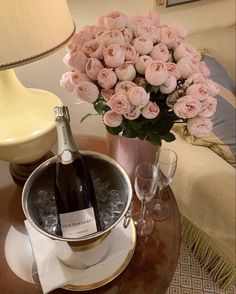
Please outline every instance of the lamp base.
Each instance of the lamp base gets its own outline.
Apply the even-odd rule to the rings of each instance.
[[[54,156],[54,153],[50,151],[45,155],[45,156],[38,161],[33,163],[27,164],[22,164],[10,163],[9,165],[9,169],[12,177],[14,181],[17,185],[24,185],[24,184],[32,172],[42,163],[48,159]]]

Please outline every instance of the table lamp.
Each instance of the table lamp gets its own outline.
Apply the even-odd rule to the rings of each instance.
[[[52,53],[66,44],[75,32],[75,26],[70,14],[66,0],[1,0],[0,3],[0,107],[0,160],[2,160],[10,162],[10,171],[15,181],[24,181],[39,162],[43,160],[50,150],[56,141],[56,136],[53,107],[62,104],[61,100],[53,94],[43,90],[27,88],[21,83],[12,68],[29,63],[42,58]]]

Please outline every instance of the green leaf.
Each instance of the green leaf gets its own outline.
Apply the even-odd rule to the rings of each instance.
[[[146,140],[152,144],[155,145],[159,145],[160,147],[162,143],[161,142],[161,138],[158,134],[148,133],[146,137]]]
[[[89,113],[87,114],[81,118],[80,123],[82,123],[87,117],[91,116],[95,116],[98,114]]]
[[[122,127],[121,126],[115,127],[110,127],[106,125],[105,124],[106,129],[109,133],[113,135],[117,135],[122,131]]]
[[[101,98],[98,98],[94,104],[94,108],[97,112],[97,113],[101,115],[103,114],[110,109],[108,105],[107,105],[105,100]]]
[[[146,91],[152,93],[157,93],[159,90],[159,86],[155,86],[148,83],[145,87]]]
[[[170,132],[169,133],[163,136],[160,137],[167,142],[171,142],[175,140],[176,139],[174,134]]]
[[[124,129],[123,134],[123,136],[129,138],[133,138],[137,137],[137,132],[131,128],[126,128],[128,129]]]

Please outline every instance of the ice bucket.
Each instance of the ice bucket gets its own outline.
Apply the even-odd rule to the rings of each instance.
[[[55,247],[55,251],[59,259],[66,264],[72,267],[79,268],[85,268],[93,265],[101,261],[108,254],[110,249],[113,229],[121,222],[123,222],[123,226],[128,227],[131,215],[130,210],[130,206],[132,195],[132,187],[128,176],[122,167],[115,161],[109,157],[100,153],[89,151],[81,151],[90,172],[99,176],[99,180],[106,185],[109,183],[109,187],[114,191],[118,191],[123,205],[119,214],[112,222],[103,227],[103,230],[93,234],[78,238],[65,238],[47,230],[45,224],[41,221],[45,217],[47,222],[50,221],[49,214],[51,197],[54,192],[54,184],[55,166],[56,157],[52,157],[40,165],[29,177],[24,186],[22,194],[22,205],[24,213],[27,219],[34,228],[42,234],[52,239]],[[43,197],[46,197],[47,205],[40,210],[40,206],[43,201]],[[96,194],[96,185],[95,192]]]

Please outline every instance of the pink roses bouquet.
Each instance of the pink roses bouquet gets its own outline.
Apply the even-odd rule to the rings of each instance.
[[[167,25],[161,25],[159,14],[155,12],[151,12],[144,16],[128,15],[115,11],[99,18],[96,25],[87,26],[73,36],[67,47],[67,53],[63,60],[69,71],[63,74],[60,83],[62,87],[71,92],[79,99],[93,104],[97,114],[101,115],[107,131],[113,134],[132,138],[137,137],[148,141],[154,144],[161,144],[161,140],[172,141],[176,137],[170,132],[175,122],[185,123],[190,133],[196,136],[205,136],[212,128],[211,118],[216,110],[216,100],[214,96],[218,94],[218,86],[209,78],[210,72],[198,51],[185,41],[187,33],[183,27],[177,24]],[[87,114],[83,119],[91,114]]]

